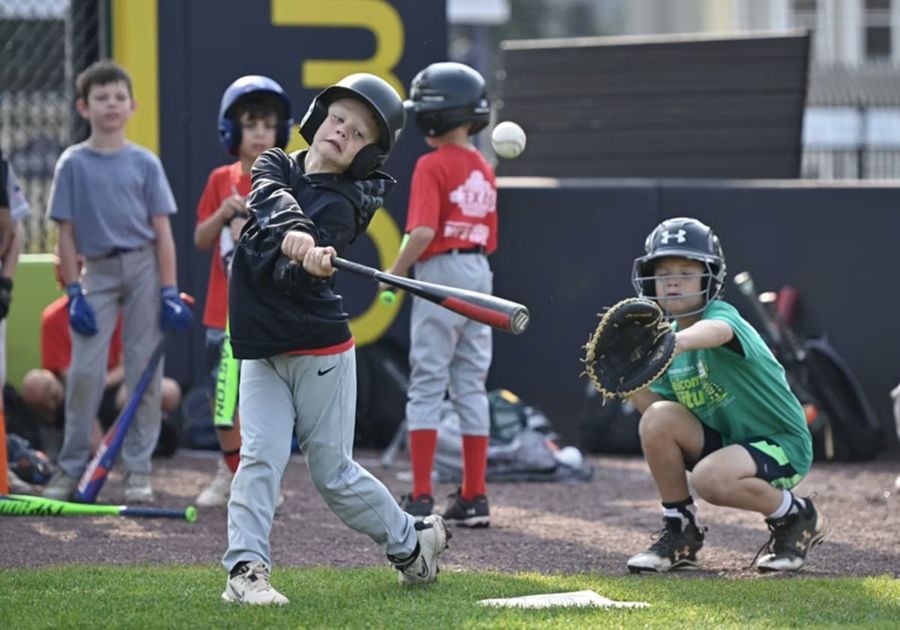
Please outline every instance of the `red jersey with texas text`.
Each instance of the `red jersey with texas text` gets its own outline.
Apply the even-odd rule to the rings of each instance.
[[[414,227],[425,226],[435,229],[435,236],[419,259],[424,260],[452,249],[469,249],[482,246],[489,255],[497,249],[496,181],[493,168],[479,151],[455,145],[445,145],[419,158],[413,174],[406,231],[410,232]]]
[[[242,164],[238,161],[231,164],[219,167],[212,171],[197,207],[197,224],[201,223],[214,214],[226,198],[236,193],[247,197],[251,188],[251,179],[249,174],[242,173]],[[219,238],[217,234],[212,254],[203,324],[208,327],[225,329],[226,325],[228,304],[227,293],[227,276],[219,249]]]

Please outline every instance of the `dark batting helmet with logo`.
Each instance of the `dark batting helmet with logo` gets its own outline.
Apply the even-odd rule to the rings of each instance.
[[[275,146],[283,149],[287,145],[291,126],[293,122],[291,118],[291,103],[281,86],[271,78],[260,75],[247,75],[239,78],[227,87],[221,99],[218,122],[218,128],[221,144],[230,154],[237,155],[241,142],[241,125],[235,114],[239,105],[256,100],[261,102],[270,101],[278,116]]]
[[[702,285],[702,292],[706,299],[704,306],[719,296],[723,290],[726,271],[724,253],[718,238],[709,226],[693,218],[681,217],[664,220],[645,239],[645,255],[634,260],[632,275],[632,283],[639,296],[654,299],[656,295],[656,277],[654,269],[656,261],[668,257],[680,257],[701,262],[706,268]]]
[[[322,91],[314,98],[300,124],[300,134],[311,145],[315,134],[327,116],[329,104],[343,98],[351,98],[361,102],[372,110],[379,127],[379,137],[377,142],[362,148],[357,155],[348,170],[357,179],[364,178],[379,168],[387,158],[399,138],[405,124],[406,115],[401,97],[391,85],[379,77],[368,73],[356,73],[348,76]]]
[[[410,90],[410,99],[405,102],[406,107],[413,112],[416,125],[424,135],[431,137],[439,136],[463,124],[471,123],[469,134],[476,134],[486,127],[490,118],[490,108],[484,79],[480,73],[465,64],[453,62],[440,62],[431,64],[417,74],[413,79]]]

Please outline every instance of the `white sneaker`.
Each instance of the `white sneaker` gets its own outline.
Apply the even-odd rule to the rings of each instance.
[[[61,470],[57,470],[52,477],[41,493],[42,498],[66,501],[70,501],[74,492],[78,485],[79,480],[70,477]]]
[[[451,535],[447,529],[442,517],[438,515],[430,515],[415,524],[419,552],[413,559],[401,562],[394,562],[394,567],[399,571],[398,578],[401,585],[413,585],[430,583],[436,581],[439,570],[438,558],[447,547],[447,542]]]
[[[154,501],[154,495],[150,480],[150,474],[143,473],[127,472],[125,478],[125,500],[127,504],[136,503],[150,503]]]
[[[223,506],[227,504],[230,493],[231,484],[233,479],[233,474],[224,461],[220,459],[216,475],[209,485],[199,494],[196,500],[197,506],[204,507],[210,507]]]
[[[219,460],[216,476],[210,483],[198,496],[196,500],[197,507],[213,507],[226,506],[230,496],[231,484],[235,475],[230,470],[223,460]],[[285,500],[284,493],[280,491],[276,503],[276,511],[282,506]]]
[[[262,562],[257,561],[245,564],[237,575],[228,577],[225,590],[220,597],[226,602],[254,605],[286,605],[290,601],[270,585],[270,572]]]

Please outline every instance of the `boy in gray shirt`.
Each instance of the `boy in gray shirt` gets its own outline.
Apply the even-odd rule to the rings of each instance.
[[[67,148],[56,164],[48,211],[49,217],[58,223],[61,271],[69,299],[68,311],[72,336],[72,360],[66,388],[65,437],[58,458],[59,470],[44,490],[44,497],[69,500],[90,457],[90,429],[102,396],[108,348],[120,308],[122,315],[126,390],[133,391],[140,375],[164,333],[185,330],[193,319],[176,286],[176,257],[169,216],[176,212],[175,201],[159,159],[149,150],[126,141],[125,126],[135,109],[130,77],[124,69],[107,59],[90,65],[76,80],[77,112],[90,123],[91,133],[85,142]],[[151,502],[154,496],[150,482],[151,457],[160,432],[160,367],[145,392],[123,446],[126,502]],[[79,279],[76,260],[80,254],[85,262]]]

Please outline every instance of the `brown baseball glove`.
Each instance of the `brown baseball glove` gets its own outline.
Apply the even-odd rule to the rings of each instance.
[[[661,309],[654,301],[642,298],[629,298],[619,302],[602,313],[599,323],[585,346],[585,373],[591,380],[597,391],[605,398],[625,398],[646,387],[662,375],[672,362],[675,348],[675,334]]]

